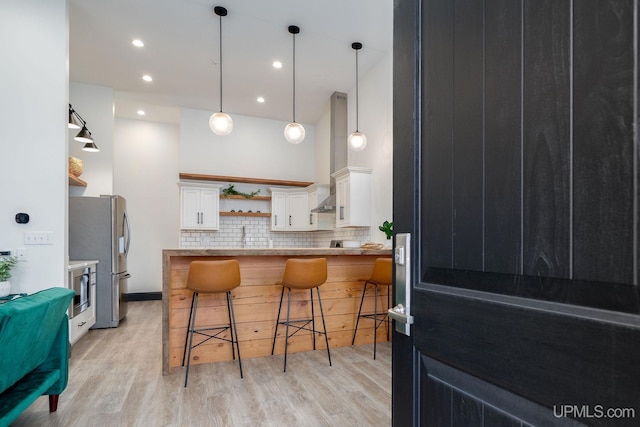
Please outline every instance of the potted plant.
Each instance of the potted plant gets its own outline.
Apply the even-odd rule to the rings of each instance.
[[[17,261],[17,257],[0,257],[0,297],[6,296],[10,294],[11,286],[9,280],[11,276],[11,269],[16,265]]]
[[[393,223],[385,220],[381,226],[379,226],[379,230],[385,233],[387,241],[388,240],[390,240],[393,234]]]

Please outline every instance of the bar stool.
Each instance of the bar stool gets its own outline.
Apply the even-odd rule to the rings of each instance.
[[[272,356],[274,352],[278,328],[280,324],[286,325],[285,341],[284,364],[284,372],[286,372],[286,367],[288,343],[288,338],[294,335],[301,330],[312,331],[313,349],[316,349],[315,333],[324,333],[329,363],[331,367],[331,359],[329,346],[319,288],[327,279],[327,263],[325,258],[314,258],[312,259],[288,259],[285,266],[285,270],[282,282],[280,283],[283,287],[282,290],[272,348]],[[291,289],[310,290],[311,306],[311,319],[290,320],[291,297]],[[323,326],[323,331],[319,331],[315,329],[315,322],[313,298],[313,289],[316,289]],[[288,288],[288,295],[287,316],[286,321],[280,321],[280,317],[285,288]],[[289,335],[289,327],[295,328],[294,332]],[[311,329],[306,328],[311,322]]]
[[[378,313],[378,286],[387,286],[387,309],[390,308],[390,300],[392,281],[392,258],[378,258],[375,262],[371,277],[365,281],[361,300],[353,336],[352,345],[354,345],[359,321],[360,318],[368,318],[374,320],[374,361],[376,357],[377,331],[378,327],[383,323],[387,323],[387,339],[389,339],[389,321],[387,311]],[[375,290],[374,307],[374,312],[370,314],[361,314],[365,295],[368,285],[373,285]],[[383,316],[381,320],[377,320],[379,315]]]
[[[183,356],[182,366],[184,367],[186,356],[187,362],[184,387],[187,385],[192,349],[214,338],[220,340],[232,343],[232,356],[235,361],[235,351],[237,351],[241,379],[243,378],[242,365],[232,300],[231,291],[241,284],[239,264],[238,260],[217,260],[215,261],[192,261],[189,270],[187,284],[187,289],[193,292],[191,307]],[[206,294],[217,294],[222,293],[226,294],[229,323],[221,326],[196,329],[195,325],[199,293]],[[193,339],[194,333],[207,338],[193,346]],[[219,335],[230,329],[230,339]],[[187,353],[187,343],[188,345],[188,356]]]

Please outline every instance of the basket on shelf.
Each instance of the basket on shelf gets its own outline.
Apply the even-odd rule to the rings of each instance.
[[[83,172],[83,161],[80,159],[70,156],[69,159],[69,163],[68,170],[70,174],[76,177],[79,177]]]

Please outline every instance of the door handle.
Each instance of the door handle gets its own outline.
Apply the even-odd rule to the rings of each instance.
[[[130,246],[131,236],[131,229],[128,215],[126,211],[124,213],[123,222],[125,223],[127,232],[126,239],[126,244],[124,252],[125,258],[128,256]]]
[[[411,329],[410,326],[414,320],[411,314],[411,290],[410,233],[397,233],[395,237],[395,248],[394,252],[395,270],[395,282],[394,287],[397,306],[388,310],[388,316],[395,320],[395,327],[396,331],[408,336],[410,336]]]
[[[413,316],[407,314],[403,304],[399,304],[394,307],[388,310],[389,317],[399,322],[410,325],[413,324]]]

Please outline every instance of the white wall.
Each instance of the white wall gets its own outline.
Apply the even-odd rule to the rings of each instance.
[[[68,75],[67,68],[68,46],[68,12],[66,0],[3,0],[0,15],[0,56],[3,64],[0,69],[0,188],[0,249],[28,248],[27,261],[18,265],[11,280],[13,292],[30,293],[50,287],[66,286],[67,160]],[[24,231],[46,231],[52,233],[52,245],[24,245]],[[18,225],[13,218],[18,211],[30,214],[30,223]]]
[[[219,175],[307,181],[313,181],[315,177],[314,161],[315,130],[313,125],[303,124],[307,135],[302,143],[296,145],[286,142],[283,131],[288,122],[237,115],[233,115],[234,127],[232,133],[226,136],[215,135],[208,126],[210,111],[184,108],[181,111],[179,172]]]
[[[162,249],[179,247],[179,227],[178,155],[179,137],[179,126],[134,120],[116,119],[115,123],[114,162],[113,174],[114,178],[114,192],[125,197],[132,230],[132,241],[128,261],[128,270],[132,277],[128,284],[130,293],[151,292],[159,292],[162,288]]]
[[[71,129],[68,134],[69,155],[83,160],[84,166],[84,172],[79,178],[88,183],[86,187],[70,187],[69,194],[73,196],[99,196],[103,194],[113,194],[114,140],[114,126],[113,89],[107,87],[70,82],[69,87],[69,102],[73,107],[87,123],[87,127],[91,133],[95,144],[99,147],[100,152],[87,152],[82,150],[84,143],[77,142],[73,138],[78,132]]]
[[[372,183],[371,240],[375,242],[386,243],[386,236],[378,228],[385,220],[392,221],[393,205],[392,206],[393,176],[392,162],[393,158],[392,87],[392,57],[390,53],[372,69],[359,78],[359,130],[367,135],[367,146],[362,152],[348,151],[348,165],[353,166],[359,166],[372,168]],[[355,131],[356,123],[355,87],[348,94],[349,132]]]

